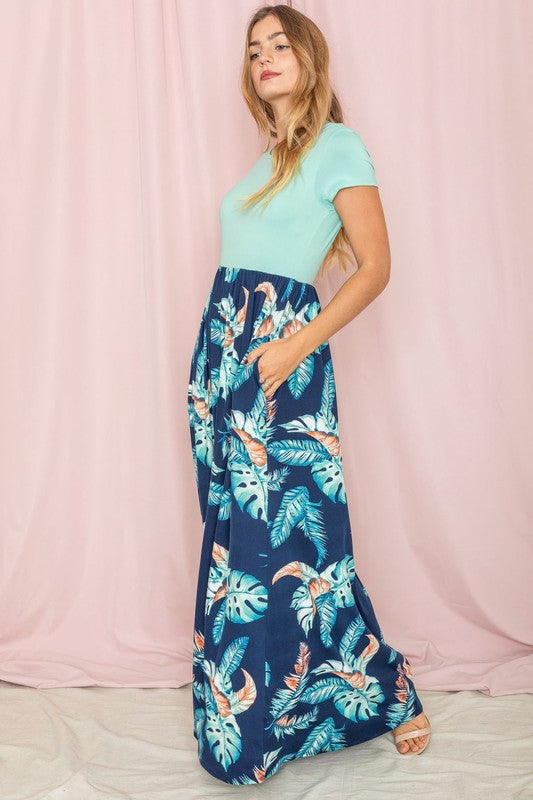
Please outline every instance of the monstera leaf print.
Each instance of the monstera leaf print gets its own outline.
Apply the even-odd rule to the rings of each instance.
[[[248,464],[246,460],[235,450],[229,455],[228,464],[231,474],[231,488],[233,496],[240,509],[255,519],[265,520],[266,516],[266,508],[268,484],[263,479],[258,468]]]
[[[206,717],[206,712],[203,707],[199,707],[194,711],[193,720],[193,726],[194,734],[198,741],[198,754],[201,759],[204,747],[204,738],[203,734]]]
[[[231,476],[231,491],[239,507],[255,519],[265,519],[269,478],[266,471],[267,465],[267,455],[264,422],[259,417],[258,413],[253,409],[248,415],[240,411],[232,410],[231,427],[231,446],[228,458],[228,465]]]
[[[314,464],[311,470],[313,478],[318,486],[328,498],[334,502],[346,503],[346,494],[342,469],[339,463],[335,458],[330,460],[321,460]]]
[[[256,577],[238,570],[230,569],[228,565],[229,559],[229,551],[218,543],[215,542],[212,549],[212,563],[209,571],[205,605],[206,615],[210,613],[216,602],[222,601],[212,625],[213,641],[217,644],[221,641],[224,625],[226,619],[236,624],[244,624],[260,618],[266,612],[268,599],[268,592],[266,588]]]
[[[189,378],[189,421],[204,533],[193,651],[193,721],[202,765],[217,778],[233,784],[258,784],[295,759],[348,746],[411,719],[421,707],[409,677],[409,665],[384,640],[366,591],[355,574],[337,418],[336,389],[327,341],[301,360],[284,383],[283,390],[268,400],[260,383],[257,359],[247,365],[246,357],[260,346],[295,335],[321,311],[312,285],[269,273],[220,267],[215,284],[215,295],[208,299],[196,343]]]
[[[259,618],[264,614],[267,608],[268,592],[265,586],[255,577],[238,570],[231,570],[227,579],[226,610],[226,616],[231,622],[243,624]]]
[[[321,577],[328,581],[331,587],[331,591],[336,607],[339,608],[352,607],[355,603],[355,598],[351,585],[355,578],[355,573],[354,560],[352,554],[346,554],[343,558],[331,564],[321,573]]]
[[[241,667],[244,678],[244,684],[239,690],[234,690],[232,684],[232,676],[241,663],[249,641],[249,637],[238,637],[227,646],[218,664],[208,660],[204,660],[204,670],[206,677],[206,715],[204,728],[202,734],[206,740],[215,759],[226,771],[239,757],[242,750],[241,730],[236,719],[237,715],[244,712],[252,706],[257,696],[255,683],[251,675]]]
[[[242,750],[242,741],[240,728],[234,715],[230,713],[222,717],[215,700],[212,691],[208,688],[206,695],[206,715],[204,731],[209,746],[213,755],[220,765],[226,770],[239,758]]]

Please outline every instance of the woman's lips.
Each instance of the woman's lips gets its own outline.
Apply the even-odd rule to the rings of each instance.
[[[274,73],[270,72],[272,73],[266,73],[263,77],[262,75],[261,80],[266,80],[270,78],[278,76],[281,73]]]

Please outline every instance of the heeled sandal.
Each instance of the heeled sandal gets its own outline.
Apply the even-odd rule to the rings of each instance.
[[[428,720],[428,726],[423,728],[414,729],[403,733],[397,734],[392,733],[395,745],[396,745],[400,742],[410,738],[427,735],[426,742],[417,750],[413,750],[409,749],[406,753],[400,753],[401,755],[414,754],[419,754],[424,751],[429,743],[431,732],[431,725],[426,715],[425,715]]]

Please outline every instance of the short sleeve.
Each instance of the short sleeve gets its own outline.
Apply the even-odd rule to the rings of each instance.
[[[374,166],[369,153],[359,134],[353,129],[346,126],[342,126],[335,130],[331,136],[325,141],[325,145],[320,155],[320,160],[317,172],[317,190],[321,200],[326,200],[332,202],[337,192],[342,188],[351,186],[366,185],[377,186]]]

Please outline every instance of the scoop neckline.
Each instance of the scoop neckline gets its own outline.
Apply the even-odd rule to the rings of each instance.
[[[317,138],[318,139],[322,133],[325,128],[329,125],[334,125],[338,124],[338,123],[331,121],[325,123],[324,124]],[[270,158],[272,157],[272,151],[276,145],[274,145],[271,149],[267,151],[266,155]]]

